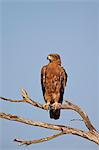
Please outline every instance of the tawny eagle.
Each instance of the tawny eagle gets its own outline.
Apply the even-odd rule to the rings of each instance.
[[[60,115],[60,109],[57,109],[57,107],[52,108],[53,104],[56,106],[61,103],[62,105],[63,99],[64,89],[66,85],[67,79],[67,74],[64,69],[61,65],[61,59],[59,55],[57,54],[49,54],[47,58],[49,61],[48,65],[42,67],[41,72],[41,82],[43,94],[44,99],[46,103],[45,106],[47,106],[49,109],[50,118],[57,119],[59,119]]]

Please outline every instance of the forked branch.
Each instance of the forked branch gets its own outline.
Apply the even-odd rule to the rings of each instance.
[[[44,142],[52,139],[65,134],[71,134],[80,136],[94,142],[99,145],[99,133],[92,124],[90,120],[89,119],[88,115],[78,106],[73,104],[69,101],[66,100],[65,102],[66,102],[65,104],[61,104],[57,107],[60,109],[70,109],[75,111],[82,117],[83,121],[88,129],[88,131],[86,132],[82,130],[77,129],[66,126],[60,125],[49,124],[47,123],[34,121],[30,120],[14,115],[2,113],[0,113],[0,118],[2,118],[6,119],[23,123],[34,126],[38,126],[44,128],[46,128],[54,130],[58,130],[60,132],[58,133],[53,135],[45,138],[34,140],[28,141],[21,139],[17,138],[13,141],[19,142],[21,146],[22,145],[28,145],[37,143],[42,142]],[[41,104],[35,101],[30,99],[28,94],[23,88],[22,90],[22,95],[23,99],[21,100],[14,100],[2,97],[0,97],[1,100],[3,100],[11,102],[25,102],[42,109],[47,110],[44,106],[44,105]]]

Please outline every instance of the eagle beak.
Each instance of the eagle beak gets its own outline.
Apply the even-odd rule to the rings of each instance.
[[[48,54],[47,58],[50,62],[52,59],[53,58],[49,55]]]

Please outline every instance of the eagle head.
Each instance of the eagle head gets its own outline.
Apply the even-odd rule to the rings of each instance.
[[[52,62],[56,61],[61,62],[61,58],[60,58],[59,54],[49,54],[47,57],[47,59],[51,62]]]

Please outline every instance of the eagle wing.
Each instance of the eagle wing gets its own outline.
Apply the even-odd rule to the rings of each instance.
[[[56,102],[61,103],[62,103],[63,99],[64,90],[67,82],[67,74],[64,69],[63,67],[58,67],[60,66],[53,68],[55,66],[52,66],[52,68],[49,68],[47,64],[46,66],[42,67],[41,72],[41,83],[43,95],[46,102],[50,102],[52,104]],[[55,109],[50,108],[49,112],[50,116],[50,118],[59,119],[60,115],[60,109],[53,110]],[[52,76],[53,74],[53,78]],[[50,93],[50,97],[49,95]]]
[[[41,70],[41,83],[43,95],[44,97],[45,91],[45,86],[46,74],[46,66],[43,66]]]
[[[59,103],[62,103],[63,99],[64,90],[67,82],[67,78],[68,76],[64,68],[62,66],[61,69],[61,78],[60,76],[61,83],[60,94],[60,98]]]

